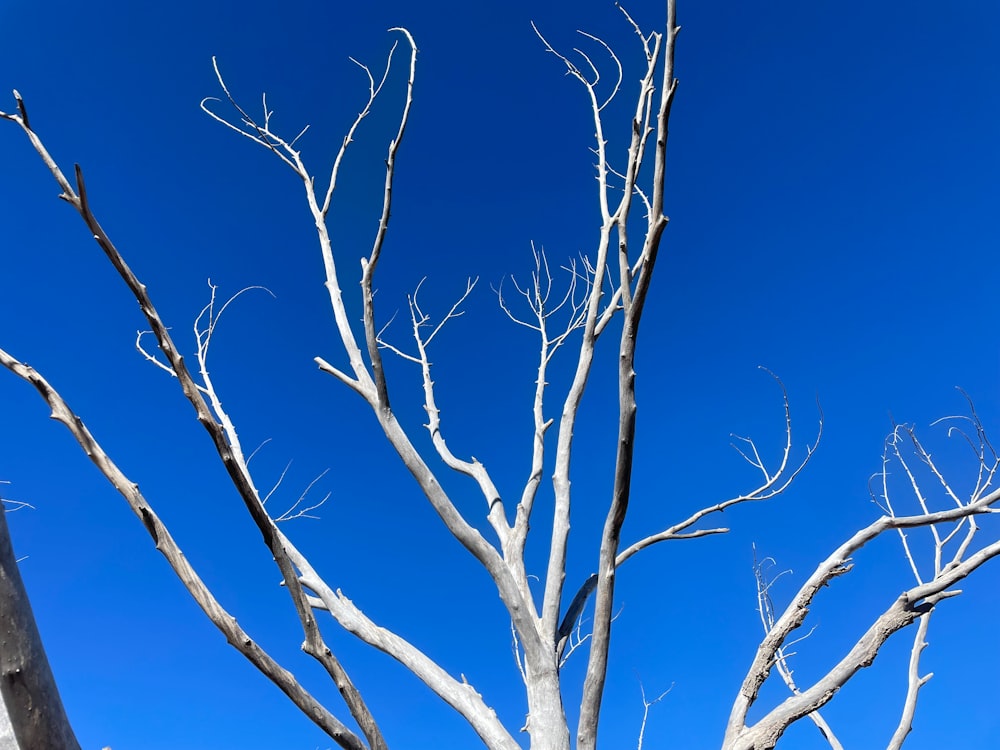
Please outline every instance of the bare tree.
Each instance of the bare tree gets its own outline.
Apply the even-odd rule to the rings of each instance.
[[[259,116],[239,102],[215,63],[221,95],[201,102],[207,115],[279,159],[302,184],[323,260],[326,287],[341,350],[336,357],[315,357],[318,367],[360,398],[445,528],[489,576],[510,619],[528,713],[524,727],[535,750],[595,749],[606,681],[618,569],[633,556],[657,543],[687,541],[728,531],[706,520],[735,505],[769,500],[787,489],[812,456],[820,436],[796,453],[789,398],[780,380],[784,440],[776,463],[767,462],[751,437],[736,438],[737,451],[761,477],[757,486],[726,499],[715,500],[650,534],[623,545],[622,531],[631,496],[637,409],[635,359],[640,326],[668,217],[664,205],[668,123],[677,88],[673,58],[678,35],[674,0],[668,0],[664,31],[646,32],[623,10],[622,16],[646,62],[632,91],[617,52],[598,36],[583,34],[589,50],[563,54],[536,29],[544,48],[580,86],[592,116],[600,227],[592,251],[568,265],[564,289],[539,249],[530,281],[498,287],[499,305],[515,324],[531,330],[539,343],[532,405],[531,468],[515,498],[503,496],[490,470],[469,451],[454,452],[445,439],[429,350],[443,326],[456,320],[475,282],[436,320],[414,290],[408,301],[412,344],[391,340],[376,300],[376,278],[389,225],[398,154],[409,122],[417,60],[417,45],[407,29],[391,29],[398,39],[382,72],[360,65],[369,93],[323,180],[310,171],[297,145],[305,130],[292,137],[276,132],[266,98]],[[918,672],[929,614],[959,581],[1000,551],[1000,541],[975,547],[976,515],[990,512],[1000,496],[991,486],[997,462],[976,418],[971,440],[980,468],[976,485],[966,496],[953,489],[908,428],[898,428],[887,447],[886,461],[898,461],[911,479],[921,512],[900,516],[886,486],[880,494],[884,515],[852,536],[823,560],[780,614],[770,598],[768,578],[759,577],[759,601],[765,633],[736,696],[723,742],[726,750],[771,748],[792,723],[808,715],[836,748],[840,746],[818,711],[859,669],[870,664],[887,638],[910,624],[919,623],[905,707],[890,748],[899,746],[910,727],[918,690],[925,680]],[[490,749],[507,750],[522,747],[515,734],[465,676],[451,674],[417,644],[373,621],[335,585],[336,571],[321,571],[279,526],[290,514],[273,514],[250,469],[250,457],[207,367],[212,339],[224,307],[213,296],[195,323],[194,361],[190,366],[147,290],[97,219],[79,165],[67,176],[47,150],[16,91],[16,110],[0,114],[22,131],[142,310],[150,330],[139,334],[139,351],[178,382],[279,571],[301,628],[304,649],[328,673],[344,703],[326,707],[241,627],[200,577],[144,495],[42,373],[0,349],[0,365],[34,387],[91,460],[120,493],[199,606],[232,645],[342,748],[387,748],[379,722],[323,634],[331,624],[399,662],[464,719]],[[822,678],[803,688],[792,679],[787,650],[821,588],[850,570],[852,554],[886,531],[904,532],[927,528],[933,536],[934,569],[927,575],[907,545],[918,584],[891,602],[860,639]],[[612,492],[600,508],[604,523],[591,577],[567,582],[571,506],[582,501],[570,483],[581,405],[598,356],[598,339],[617,337],[619,415]],[[396,131],[386,153],[382,207],[371,245],[361,259],[359,309],[352,309],[341,290],[351,258],[334,250],[336,227],[329,217],[346,152],[385,85],[398,54],[405,57],[406,89]],[[410,429],[392,407],[400,388],[386,375],[385,353],[415,365],[426,417],[427,438]],[[551,531],[540,595],[533,592],[526,554],[532,519],[546,472],[551,472],[551,505],[537,503]],[[490,538],[446,490],[442,475],[448,470],[468,479],[480,493]],[[792,695],[754,723],[747,718],[765,681],[775,666]],[[953,508],[933,508],[900,445],[908,439]],[[547,373],[556,354],[570,358],[571,381],[563,393],[552,393]],[[565,659],[576,650],[587,661],[582,686],[563,679]],[[629,95],[630,119],[616,126],[605,118]],[[158,353],[142,347],[144,334],[155,337]],[[652,704],[643,694],[643,730]],[[608,147],[620,138],[628,145],[622,152]]]

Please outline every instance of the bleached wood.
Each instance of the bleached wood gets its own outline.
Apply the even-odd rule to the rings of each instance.
[[[367,94],[320,185],[298,149],[309,125],[288,138],[275,131],[266,94],[258,116],[245,107],[212,60],[222,97],[204,99],[201,106],[214,120],[280,159],[300,181],[315,229],[333,321],[335,351],[314,358],[317,366],[367,403],[373,418],[450,536],[485,570],[510,620],[515,664],[529,712],[523,726],[533,750],[596,750],[615,610],[615,580],[623,563],[660,542],[697,539],[727,532],[700,522],[733,506],[772,499],[786,491],[815,453],[824,422],[802,456],[794,451],[790,398],[781,381],[785,431],[780,458],[772,462],[750,437],[733,436],[734,447],[759,476],[757,487],[720,501],[704,500],[683,518],[622,548],[622,530],[632,498],[631,482],[638,409],[635,361],[641,322],[666,227],[665,178],[669,117],[677,90],[673,58],[678,34],[675,0],[668,0],[664,31],[646,33],[624,9],[620,10],[645,62],[636,85],[617,51],[600,36],[581,31],[582,47],[564,55],[535,28],[540,41],[582,89],[593,127],[597,206],[593,248],[567,263],[563,288],[544,251],[532,246],[535,264],[528,283],[512,278],[497,288],[499,306],[517,328],[536,337],[535,385],[530,399],[531,427],[523,435],[530,466],[512,496],[504,497],[494,477],[470,446],[449,446],[430,353],[444,325],[455,325],[476,282],[470,281],[456,303],[434,318],[416,289],[407,301],[414,345],[392,341],[375,297],[380,268],[388,259],[388,237],[400,151],[414,104],[417,46],[410,32],[400,27],[381,73],[355,61],[367,80]],[[897,426],[887,443],[883,461],[908,480],[916,513],[902,516],[883,469],[877,501],[886,514],[848,539],[821,563],[779,614],[770,597],[770,583],[758,578],[758,602],[765,631],[734,701],[723,744],[724,750],[772,748],[791,723],[809,716],[835,750],[841,745],[818,709],[874,658],[890,635],[917,622],[902,707],[889,749],[898,750],[912,728],[918,692],[930,677],[919,670],[931,613],[962,578],[1000,553],[1000,542],[981,543],[976,516],[994,511],[998,496],[992,487],[1000,462],[973,410],[963,433],[979,463],[974,488],[968,497],[958,492],[909,426]],[[429,651],[373,621],[336,586],[337,571],[320,570],[276,524],[309,514],[308,486],[290,510],[274,514],[272,501],[286,474],[260,492],[233,418],[228,414],[207,362],[220,315],[235,297],[217,306],[215,285],[194,326],[194,366],[189,367],[147,291],[96,219],[79,166],[70,180],[56,164],[31,125],[22,98],[15,92],[17,112],[0,115],[19,126],[141,308],[150,330],[138,334],[137,347],[145,358],[175,379],[205,430],[277,569],[301,628],[304,650],[328,673],[359,731],[350,728],[255,644],[205,586],[146,500],[42,375],[0,349],[0,364],[35,387],[101,472],[124,497],[199,606],[234,646],[340,745],[354,750],[387,748],[376,718],[325,639],[323,627],[337,628],[398,661],[467,722],[488,749],[517,750],[521,743],[464,675],[449,673]],[[789,665],[792,644],[810,645],[797,634],[821,589],[850,572],[852,554],[888,531],[898,533],[916,582],[868,624],[860,638],[811,685],[798,684]],[[619,415],[612,492],[597,508],[604,521],[591,577],[567,592],[566,571],[570,556],[575,434],[582,428],[581,409],[598,355],[598,340],[612,330],[617,337]],[[344,160],[364,119],[384,92],[398,50],[408,50],[403,103],[386,154],[377,223],[370,246],[354,255],[336,244],[338,227],[328,222]],[[387,350],[411,364],[427,416],[426,433],[401,421],[392,405],[402,390],[388,378],[382,357]],[[756,723],[747,718],[772,670],[778,673],[792,695],[776,707],[758,707]],[[530,571],[527,560],[532,519],[547,511],[550,538],[531,542],[547,553],[543,571]],[[457,504],[442,482],[448,471],[471,484],[484,501],[478,512]],[[583,686],[565,682],[561,669],[573,652],[587,660]],[[571,383],[558,393],[547,380],[555,356],[566,358]],[[607,119],[625,95],[632,115],[621,131]],[[359,305],[345,301],[341,284],[357,281],[362,292]],[[641,749],[652,704],[642,691]],[[906,533],[914,528],[928,532],[922,544]],[[154,336],[159,351],[144,348],[145,336]],[[551,469],[551,504],[544,482]]]

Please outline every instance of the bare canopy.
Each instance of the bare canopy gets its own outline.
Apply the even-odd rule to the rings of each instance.
[[[794,437],[791,400],[781,380],[772,373],[783,440],[773,453],[761,451],[751,438],[736,437],[735,448],[758,476],[756,485],[682,513],[666,506],[664,524],[634,538],[622,535],[632,496],[637,410],[636,346],[668,222],[665,192],[669,119],[679,88],[673,65],[678,36],[675,1],[668,0],[663,29],[647,32],[623,8],[619,14],[641,65],[632,71],[602,37],[582,32],[582,49],[564,52],[534,29],[554,64],[576,81],[592,118],[598,228],[589,251],[553,270],[543,250],[534,248],[534,268],[528,280],[511,279],[498,286],[499,306],[514,326],[529,330],[537,343],[530,408],[530,466],[514,492],[505,491],[471,446],[454,449],[447,442],[429,350],[444,325],[456,325],[475,281],[437,318],[416,290],[407,298],[409,344],[393,338],[376,292],[393,203],[397,162],[413,107],[418,45],[407,28],[390,29],[395,40],[381,71],[359,65],[368,93],[329,167],[317,172],[308,167],[298,144],[304,132],[283,135],[274,124],[265,98],[261,113],[242,104],[213,60],[220,93],[200,105],[211,118],[283,163],[301,186],[316,234],[338,351],[314,358],[319,369],[361,401],[444,528],[489,578],[509,619],[526,712],[522,727],[500,719],[491,696],[446,668],[419,643],[368,616],[337,586],[338,574],[304,552],[280,523],[310,513],[309,502],[275,515],[251,470],[250,457],[207,364],[217,324],[230,301],[216,300],[216,286],[194,325],[193,359],[187,360],[174,331],[97,217],[80,165],[65,171],[47,150],[20,94],[1,118],[20,129],[142,311],[148,330],[138,333],[137,349],[176,381],[276,566],[299,626],[302,648],[327,673],[341,700],[324,703],[242,627],[197,571],[143,492],[46,376],[2,348],[0,365],[32,387],[128,505],[192,598],[231,645],[339,746],[351,750],[389,748],[377,710],[365,700],[325,633],[350,636],[396,660],[463,719],[490,750],[521,749],[520,729],[527,733],[532,750],[596,750],[608,670],[618,571],[628,560],[661,543],[686,543],[729,531],[714,519],[729,507],[771,500],[785,491],[815,455],[824,421],[807,442]],[[732,685],[728,724],[714,729],[724,750],[763,750],[774,747],[791,724],[805,718],[814,723],[832,749],[842,746],[821,710],[858,671],[871,664],[890,636],[909,627],[914,637],[903,710],[887,748],[899,749],[912,727],[918,693],[928,678],[919,668],[931,614],[965,577],[1000,553],[1000,540],[983,541],[976,517],[992,512],[1000,497],[993,480],[1000,462],[974,412],[962,424],[974,456],[975,487],[962,495],[909,426],[897,426],[885,445],[884,469],[872,486],[883,514],[826,553],[784,606],[774,600],[770,558],[757,560],[757,592],[763,632],[739,685]],[[890,598],[859,639],[817,677],[799,684],[789,664],[814,601],[825,587],[850,572],[857,551],[883,534],[898,535],[914,575],[914,586]],[[359,260],[340,244],[331,214],[345,156],[377,99],[386,95],[393,65],[406,71],[397,124],[385,154],[381,208],[370,244]],[[576,437],[588,427],[580,411],[597,362],[617,362],[617,421],[611,492],[604,499],[572,484]],[[43,663],[37,670],[39,685],[20,692],[3,689],[19,666],[10,667],[10,641],[3,640],[0,698],[8,716],[17,717],[33,699],[56,707],[49,728],[68,727]],[[575,579],[569,571],[572,509],[604,519],[590,577]],[[412,364],[426,416],[426,436],[396,412],[406,390],[387,376],[386,356]],[[478,510],[457,502],[446,474],[455,473],[478,492]],[[774,671],[787,688],[787,697],[773,705],[760,691]],[[647,716],[659,699],[643,692],[640,750]],[[565,387],[550,384],[555,358],[569,374]],[[544,565],[529,563],[529,543],[545,545]],[[570,657],[584,662],[583,679],[566,677]],[[35,627],[29,618],[6,627],[23,636]],[[44,746],[76,748],[71,732]],[[930,532],[931,546],[910,540],[914,528]],[[0,570],[4,564],[6,527],[0,515]],[[357,306],[343,289],[357,283],[362,291]]]

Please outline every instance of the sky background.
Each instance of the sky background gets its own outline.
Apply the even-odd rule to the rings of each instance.
[[[213,348],[215,382],[248,447],[270,440],[252,464],[265,488],[293,461],[274,502],[287,507],[325,469],[315,493],[332,493],[319,521],[298,520],[284,529],[368,615],[420,645],[452,673],[464,673],[515,730],[525,712],[505,618],[487,578],[444,530],[385,445],[362,401],[315,368],[316,354],[339,362],[314,236],[299,182],[277,159],[208,119],[197,102],[218,93],[210,63],[215,54],[235,95],[253,109],[266,90],[277,128],[290,136],[312,124],[301,145],[309,169],[322,176],[365,95],[364,80],[348,57],[379,66],[392,41],[388,26],[408,26],[420,47],[414,109],[399,158],[393,219],[377,286],[384,321],[426,275],[422,298],[430,310],[446,310],[471,276],[482,279],[463,316],[443,332],[433,356],[449,446],[486,463],[507,497],[518,491],[529,467],[534,340],[500,313],[490,286],[531,271],[530,242],[544,246],[554,266],[594,248],[599,224],[590,153],[592,129],[584,93],[532,35],[531,20],[562,50],[581,44],[575,28],[598,34],[620,51],[633,85],[641,62],[634,37],[610,2],[427,2],[145,3],[0,0],[0,89],[22,92],[34,126],[65,170],[81,163],[95,209],[182,343],[213,282],[227,295],[251,284],[268,286],[232,307]],[[798,455],[815,434],[817,397],[827,417],[823,445],[793,489],[777,500],[725,513],[729,535],[652,548],[623,567],[601,746],[634,748],[642,714],[639,681],[650,696],[673,689],[650,713],[645,747],[718,748],[730,706],[761,634],[755,606],[752,545],[790,571],[773,590],[779,605],[844,538],[879,515],[866,490],[893,419],[916,424],[961,487],[975,468],[931,421],[967,408],[955,385],[968,391],[988,429],[1000,430],[996,323],[1000,5],[988,1],[843,4],[682,2],[668,176],[668,228],[639,348],[639,429],[632,510],[623,535],[627,543],[753,486],[757,478],[729,447],[731,433],[753,435],[772,460],[783,441],[780,393],[758,365],[778,373],[790,391]],[[9,519],[27,587],[70,716],[84,749],[328,748],[333,744],[236,653],[196,609],[135,518],[26,383],[0,376],[0,474],[6,495],[34,505]],[[20,132],[9,123],[0,128],[0,346],[36,367],[58,388],[170,527],[183,550],[243,626],[342,716],[335,691],[298,647],[302,636],[269,558],[177,386],[132,348],[142,316]],[[936,677],[924,688],[909,749],[995,747],[1000,722],[992,697],[1000,662],[995,642],[1000,564],[982,570],[935,614],[923,665]],[[860,553],[855,571],[821,593],[794,665],[801,683],[822,674],[911,580],[896,538]],[[389,659],[341,636],[331,624],[327,634],[396,748],[476,747],[475,734]],[[610,481],[617,405],[614,351],[608,339],[581,415],[569,587],[591,572]],[[380,207],[384,153],[402,98],[397,74],[350,152],[334,214],[345,275],[368,250]],[[846,747],[883,747],[899,715],[910,638],[904,632],[834,700],[825,714]],[[400,418],[420,429],[419,373],[405,362],[390,363]],[[483,513],[474,488],[449,476],[445,484],[470,516]],[[823,748],[815,727],[804,721],[786,734],[785,747]],[[628,9],[646,30],[662,25],[661,4],[635,1]],[[630,126],[620,118],[610,136],[619,154]],[[762,693],[761,709],[785,698],[778,684]],[[389,337],[406,345],[408,327],[397,321]],[[544,570],[541,546],[532,551],[535,573]]]

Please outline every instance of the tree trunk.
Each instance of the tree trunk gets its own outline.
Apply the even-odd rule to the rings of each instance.
[[[6,519],[6,511],[0,503],[0,747],[12,750],[81,750],[70,726],[45,654],[14,554]]]
[[[558,668],[553,649],[545,656],[525,653],[527,679],[526,683],[529,712],[526,728],[531,738],[530,743],[531,750],[570,750],[570,735],[562,700]]]

